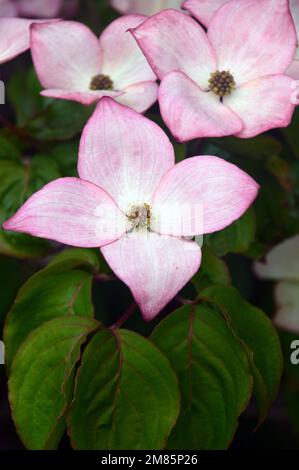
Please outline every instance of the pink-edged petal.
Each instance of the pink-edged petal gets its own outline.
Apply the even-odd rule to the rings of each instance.
[[[14,17],[18,16],[18,7],[16,3],[12,0],[0,0],[0,17]]]
[[[14,58],[20,54],[26,51],[30,46],[30,25],[35,21],[31,19],[11,18],[0,18],[0,64],[8,61]]]
[[[149,232],[135,232],[101,249],[107,262],[115,273],[130,289],[146,321],[152,320],[177,294],[198,270],[201,260],[201,251],[199,246],[194,242],[169,237],[165,237]]]
[[[50,183],[29,198],[16,214],[3,224],[3,229],[27,233],[35,236],[54,240],[69,245],[81,247],[99,247],[117,239],[126,232],[126,216],[119,210],[110,196],[103,190],[88,182],[75,178],[61,178]]]
[[[208,36],[216,51],[219,70],[230,70],[234,77],[237,85],[243,84],[260,76],[284,73],[293,60],[296,47],[296,34],[292,18],[289,9],[288,0],[231,0],[217,11],[213,17],[208,30]]]
[[[106,190],[114,199],[121,209],[127,212],[130,205],[137,204],[149,203],[155,190],[164,174],[174,165],[174,153],[173,148],[166,134],[154,123],[143,116],[109,98],[103,98],[99,103],[94,113],[84,129],[80,144],[78,170],[80,177],[96,184]]]
[[[84,105],[88,106],[98,101],[103,97],[107,97],[108,96],[113,98],[117,98],[123,95],[125,92],[111,91],[107,90],[99,91],[70,91],[58,89],[48,89],[41,92],[41,95],[52,98],[67,100],[78,102]]]
[[[158,12],[163,9],[170,8],[175,8],[179,9],[181,5],[181,0],[111,0],[110,2],[112,7],[116,10],[123,14],[133,13],[137,13],[147,15],[152,15]]]
[[[181,72],[172,72],[162,80],[159,91],[159,101],[162,117],[176,139],[180,141],[187,141],[195,138],[204,137],[217,137],[235,134],[241,131],[243,127],[243,122],[236,114],[222,104],[219,99],[214,93],[204,91],[194,82]]]
[[[299,59],[299,45],[298,47],[299,41],[299,1],[297,0],[290,0],[290,8],[291,12],[295,25],[297,36],[297,44],[296,55],[296,59]]]
[[[219,8],[229,1],[227,0],[185,0],[182,6],[188,10],[193,16],[205,26],[208,27],[209,24],[213,16]]]
[[[156,102],[158,94],[158,87],[157,83],[150,81],[146,82],[142,82],[131,86],[123,90],[123,94],[117,98],[117,101],[122,104],[131,108],[136,111],[140,113],[144,112],[149,108]]]
[[[236,166],[220,158],[212,156],[197,156],[185,160],[174,166],[163,178],[154,196],[152,208],[153,214],[151,228],[160,233],[175,236],[191,236],[214,232],[222,229],[229,225],[241,216],[249,207],[256,198],[259,187],[251,177]]]
[[[297,60],[294,60],[289,68],[287,69],[286,74],[291,77],[295,79],[295,80],[299,80],[299,60],[295,59]]]
[[[104,31],[100,38],[100,43],[103,52],[102,73],[112,78],[115,89],[122,89],[139,82],[150,81],[156,81],[156,77],[136,42],[128,30],[136,27],[146,20],[146,16],[134,15],[129,15],[120,18],[111,23]]]
[[[204,31],[200,25],[192,18],[178,11],[172,10],[165,10],[150,18],[132,32],[140,47],[156,74],[161,79],[170,72],[177,70],[184,72],[195,81],[204,87],[208,87],[208,82],[211,72],[215,70],[216,66],[216,57],[213,49],[210,44]]]
[[[93,77],[100,73],[102,58],[101,48],[97,38],[86,26],[80,23],[69,21],[61,21],[53,23],[35,24],[31,26],[31,49],[34,65],[40,81],[44,88],[83,91],[89,90],[90,83]]]
[[[269,251],[264,262],[258,262],[254,265],[256,274],[261,278],[273,280],[280,280],[299,281],[299,235],[297,235],[288,239],[279,244]]]
[[[19,14],[26,17],[47,18],[53,18],[59,14],[60,9],[62,6],[62,0],[53,0],[49,1],[41,0],[18,0],[18,4]]]
[[[274,317],[274,322],[276,326],[282,329],[293,332],[299,335],[299,282],[282,282],[277,285],[275,291],[275,296],[278,307],[278,311],[276,313]]]
[[[244,128],[237,136],[243,138],[249,138],[257,135],[270,129],[285,127],[289,125],[294,111],[294,106],[297,102],[297,84],[292,78],[285,75],[273,75],[275,76],[264,77],[250,82],[234,90],[232,94],[224,98],[224,103],[242,119],[244,123]]]

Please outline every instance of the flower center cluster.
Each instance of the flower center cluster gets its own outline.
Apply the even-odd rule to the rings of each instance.
[[[230,94],[234,89],[236,85],[233,75],[228,71],[217,71],[210,74],[209,85],[210,90],[214,92],[214,93],[222,98],[223,97]]]
[[[101,90],[112,90],[113,88],[113,82],[109,76],[102,74],[100,74],[93,77],[90,83],[90,89],[94,91]]]
[[[139,206],[132,206],[128,214],[127,213],[127,217],[131,224],[133,230],[137,230],[142,228],[146,228],[148,231],[150,227],[151,214],[150,207],[148,204],[144,203],[143,205]]]

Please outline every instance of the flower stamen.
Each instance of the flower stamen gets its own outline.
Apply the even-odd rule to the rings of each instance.
[[[100,74],[93,77],[90,83],[90,90],[96,91],[99,90],[113,90],[113,83],[112,79],[108,76],[103,74]]]
[[[221,97],[222,98],[227,95],[231,94],[231,92],[235,89],[236,85],[233,75],[228,71],[217,71],[210,74],[209,85],[209,90],[214,92],[216,95]]]
[[[128,219],[131,224],[133,230],[138,230],[144,228],[148,230],[150,229],[151,214],[151,210],[149,205],[146,203],[142,204],[144,205],[138,206],[132,206],[129,213],[128,212],[127,217]]]

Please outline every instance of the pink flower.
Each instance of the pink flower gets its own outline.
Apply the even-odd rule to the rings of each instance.
[[[133,13],[147,15],[152,15],[164,9],[171,8],[175,8],[180,9],[181,4],[183,0],[111,0],[111,4],[113,8],[114,8],[122,14],[126,14]]]
[[[38,22],[38,20],[27,19],[19,18],[13,18],[9,17],[7,18],[0,18],[0,64],[8,61],[13,59],[30,48],[30,27],[33,22]]]
[[[270,250],[266,257],[265,262],[261,262],[255,263],[255,270],[258,276],[264,279],[268,279],[278,281],[275,290],[275,296],[278,309],[274,318],[275,324],[280,328],[299,333],[299,234],[293,237],[284,241]]]
[[[164,121],[178,140],[185,141],[199,137],[234,135],[243,138],[249,138],[272,128],[287,126],[290,122],[294,109],[293,95],[296,84],[294,80],[284,74],[294,58],[296,43],[296,35],[287,0],[232,0],[219,9],[212,18],[207,34],[195,20],[175,10],[166,10],[155,15],[133,30],[133,34],[156,74],[161,80],[159,99],[161,111]]]
[[[100,247],[107,262],[119,278],[128,285],[146,320],[153,319],[199,269],[202,251],[197,243],[185,238],[222,229],[238,218],[246,211],[257,195],[258,185],[245,173],[232,164],[214,156],[196,156],[175,165],[174,151],[169,139],[157,125],[143,116],[109,98],[103,98],[98,104],[95,112],[84,129],[80,144],[78,170],[79,178],[63,178],[52,182],[36,193],[3,225],[5,229],[29,234],[80,247]]]
[[[53,0],[49,1],[41,0],[0,0],[0,17],[17,17],[17,16],[41,18],[53,18],[58,15],[60,11],[63,4],[63,0]]]
[[[190,11],[191,14],[197,19],[205,26],[208,27],[214,14],[215,14],[218,9],[228,2],[228,0],[187,0],[183,3],[183,7]],[[297,35],[297,46],[295,59],[286,73],[296,79],[299,79],[299,50],[298,46],[299,40],[299,0],[290,0],[289,4],[291,13],[295,24]]]
[[[299,78],[299,45],[298,47],[299,41],[299,0],[290,0],[290,7],[293,18],[294,21],[297,34],[297,46],[296,50],[295,59],[289,68],[287,72],[289,75],[298,80]]]
[[[109,96],[139,112],[143,112],[151,106],[157,99],[157,89],[156,78],[140,50],[127,30],[138,25],[144,21],[144,16],[130,15],[118,19],[110,24],[104,31],[99,40],[91,30],[81,23],[66,21],[46,24],[36,24],[32,25],[31,42],[31,48],[34,65],[41,83],[45,89],[41,94],[45,96],[69,100],[77,101],[87,105],[97,101],[104,96]]]

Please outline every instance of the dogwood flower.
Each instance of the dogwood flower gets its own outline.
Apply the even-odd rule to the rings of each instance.
[[[76,101],[88,105],[97,101],[104,96],[111,96],[121,103],[131,107],[139,112],[145,111],[156,101],[158,88],[156,82],[156,77],[131,35],[127,30],[138,25],[144,21],[145,17],[138,15],[130,15],[120,18],[111,23],[104,31],[99,40],[89,28],[80,23],[69,21],[64,21],[46,24],[34,24],[31,28],[31,52],[37,74],[42,85],[46,89],[40,93],[44,96]]]
[[[34,21],[34,24],[40,20],[17,18],[7,17],[9,18],[0,18],[0,64],[7,62],[13,59],[30,48],[30,27]]]
[[[120,0],[111,0],[111,4],[113,8],[122,14],[136,13],[146,15],[152,15],[164,9],[171,8],[175,8],[180,9],[181,4],[183,0]]]
[[[63,0],[53,0],[49,1],[41,0],[0,0],[0,17],[15,17],[20,16],[24,17],[49,18],[53,18],[58,15],[61,9],[63,4]]]
[[[175,10],[165,10],[149,18],[141,25],[131,31],[156,74],[161,80],[159,99],[162,117],[175,137],[182,142],[199,137],[223,136],[232,134],[242,138],[249,138],[272,128],[287,126],[290,122],[295,106],[293,98],[296,82],[284,74],[294,58],[296,43],[296,35],[287,0],[232,0],[219,9],[212,17],[207,34],[194,19]]]
[[[230,0],[187,0],[183,3],[183,7],[187,9],[191,14],[205,26],[208,27],[211,20],[216,11]],[[299,46],[298,48],[299,40],[299,0],[289,0],[290,9],[295,25],[297,36],[297,44],[295,60],[294,60],[289,68],[286,73],[296,79],[299,79]]]
[[[278,281],[275,292],[275,296],[278,307],[274,320],[275,324],[280,328],[299,333],[299,235],[286,240],[272,249],[266,256],[265,262],[261,262],[255,263],[255,270],[258,276],[264,279]]]
[[[167,136],[156,124],[127,107],[121,105],[106,96],[99,103],[83,132],[80,144],[78,168],[79,178],[63,178],[53,181],[29,198],[13,217],[4,223],[4,229],[55,240],[65,244],[81,247],[100,247],[103,255],[113,271],[130,289],[145,319],[150,320],[156,316],[198,270],[201,260],[201,249],[196,242],[186,238],[197,234],[210,233],[226,227],[243,214],[255,199],[259,188],[253,179],[234,165],[214,156],[198,156],[190,158],[175,165],[174,150]]]

